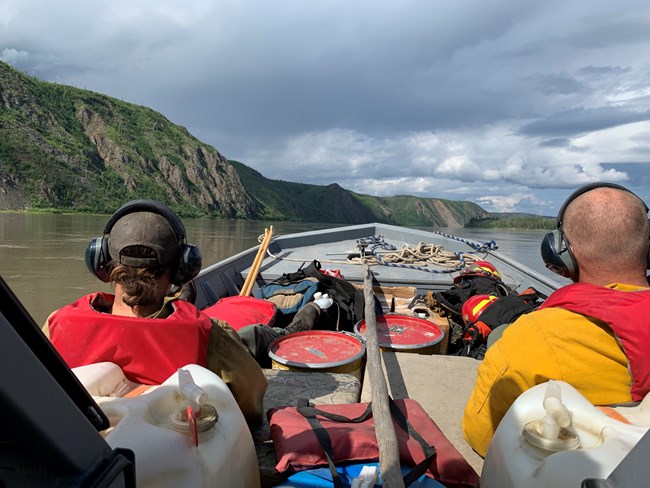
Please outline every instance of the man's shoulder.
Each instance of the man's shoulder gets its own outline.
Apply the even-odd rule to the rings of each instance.
[[[565,336],[571,334],[567,330],[567,323],[575,318],[572,313],[560,308],[549,308],[545,309],[538,309],[526,314],[522,315],[514,322],[506,328],[501,338],[494,345],[498,344],[503,348],[508,349],[521,347],[521,344],[533,342],[541,344],[542,340],[548,343],[551,338],[558,336]]]
[[[515,326],[519,328],[531,328],[529,327],[541,328],[554,325],[557,323],[557,319],[568,313],[566,310],[558,308],[539,308],[521,316],[511,325],[510,329]]]

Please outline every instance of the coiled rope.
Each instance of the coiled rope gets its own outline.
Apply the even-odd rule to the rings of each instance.
[[[491,250],[495,250],[499,247],[494,240],[482,244],[438,231],[434,232],[438,234],[464,243],[475,250],[466,252],[453,252],[445,249],[443,245],[419,243],[414,247],[404,244],[400,250],[394,253],[374,253],[370,256],[363,256],[357,259],[367,262],[375,260],[378,265],[411,269],[432,273],[453,273],[461,270],[473,262],[479,260],[478,253],[486,253]],[[377,246],[383,240],[383,236],[371,236],[368,240]],[[429,266],[434,266],[441,269],[434,269]]]

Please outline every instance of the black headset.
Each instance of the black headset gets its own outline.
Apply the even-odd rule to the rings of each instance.
[[[179,254],[172,263],[170,274],[170,279],[173,285],[181,285],[190,281],[199,274],[202,264],[202,258],[199,250],[194,244],[187,244],[185,228],[181,220],[174,212],[161,202],[145,199],[141,199],[128,202],[117,210],[109,219],[103,231],[103,236],[92,239],[87,247],[85,255],[85,262],[90,272],[104,283],[110,281],[107,265],[113,259],[110,255],[108,243],[111,230],[118,221],[127,214],[139,212],[149,212],[158,214],[166,219],[179,241]]]
[[[575,279],[578,275],[578,264],[573,255],[570,246],[563,229],[564,214],[568,205],[578,197],[583,194],[597,188],[612,188],[622,190],[635,195],[643,204],[647,213],[649,210],[647,206],[638,196],[628,189],[622,186],[613,183],[601,182],[597,182],[582,186],[570,195],[561,208],[558,214],[557,223],[557,230],[547,233],[542,241],[541,248],[541,252],[542,258],[547,268],[556,273],[566,278]],[[649,249],[648,262],[648,269],[650,269],[650,251]]]

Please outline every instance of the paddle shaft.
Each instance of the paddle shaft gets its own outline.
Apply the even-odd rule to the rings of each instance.
[[[365,311],[367,360],[367,365],[371,387],[372,399],[372,409],[379,449],[379,454],[382,482],[382,486],[389,488],[405,488],[401,473],[399,455],[399,447],[390,411],[388,390],[384,377],[380,351],[378,343],[375,309],[375,299],[372,287],[372,272],[368,264],[363,264]]]
[[[240,296],[250,296],[252,290],[253,284],[255,281],[259,272],[260,267],[271,240],[273,231],[273,226],[269,226],[271,228],[265,229],[264,238],[261,243],[250,270],[243,286],[240,292]]]

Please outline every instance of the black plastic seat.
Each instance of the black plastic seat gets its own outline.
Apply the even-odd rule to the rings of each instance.
[[[0,380],[0,485],[4,488],[21,487],[135,487],[135,461],[133,452],[125,449],[112,449],[98,432],[110,426],[108,419],[62,359],[2,278],[0,277]]]

